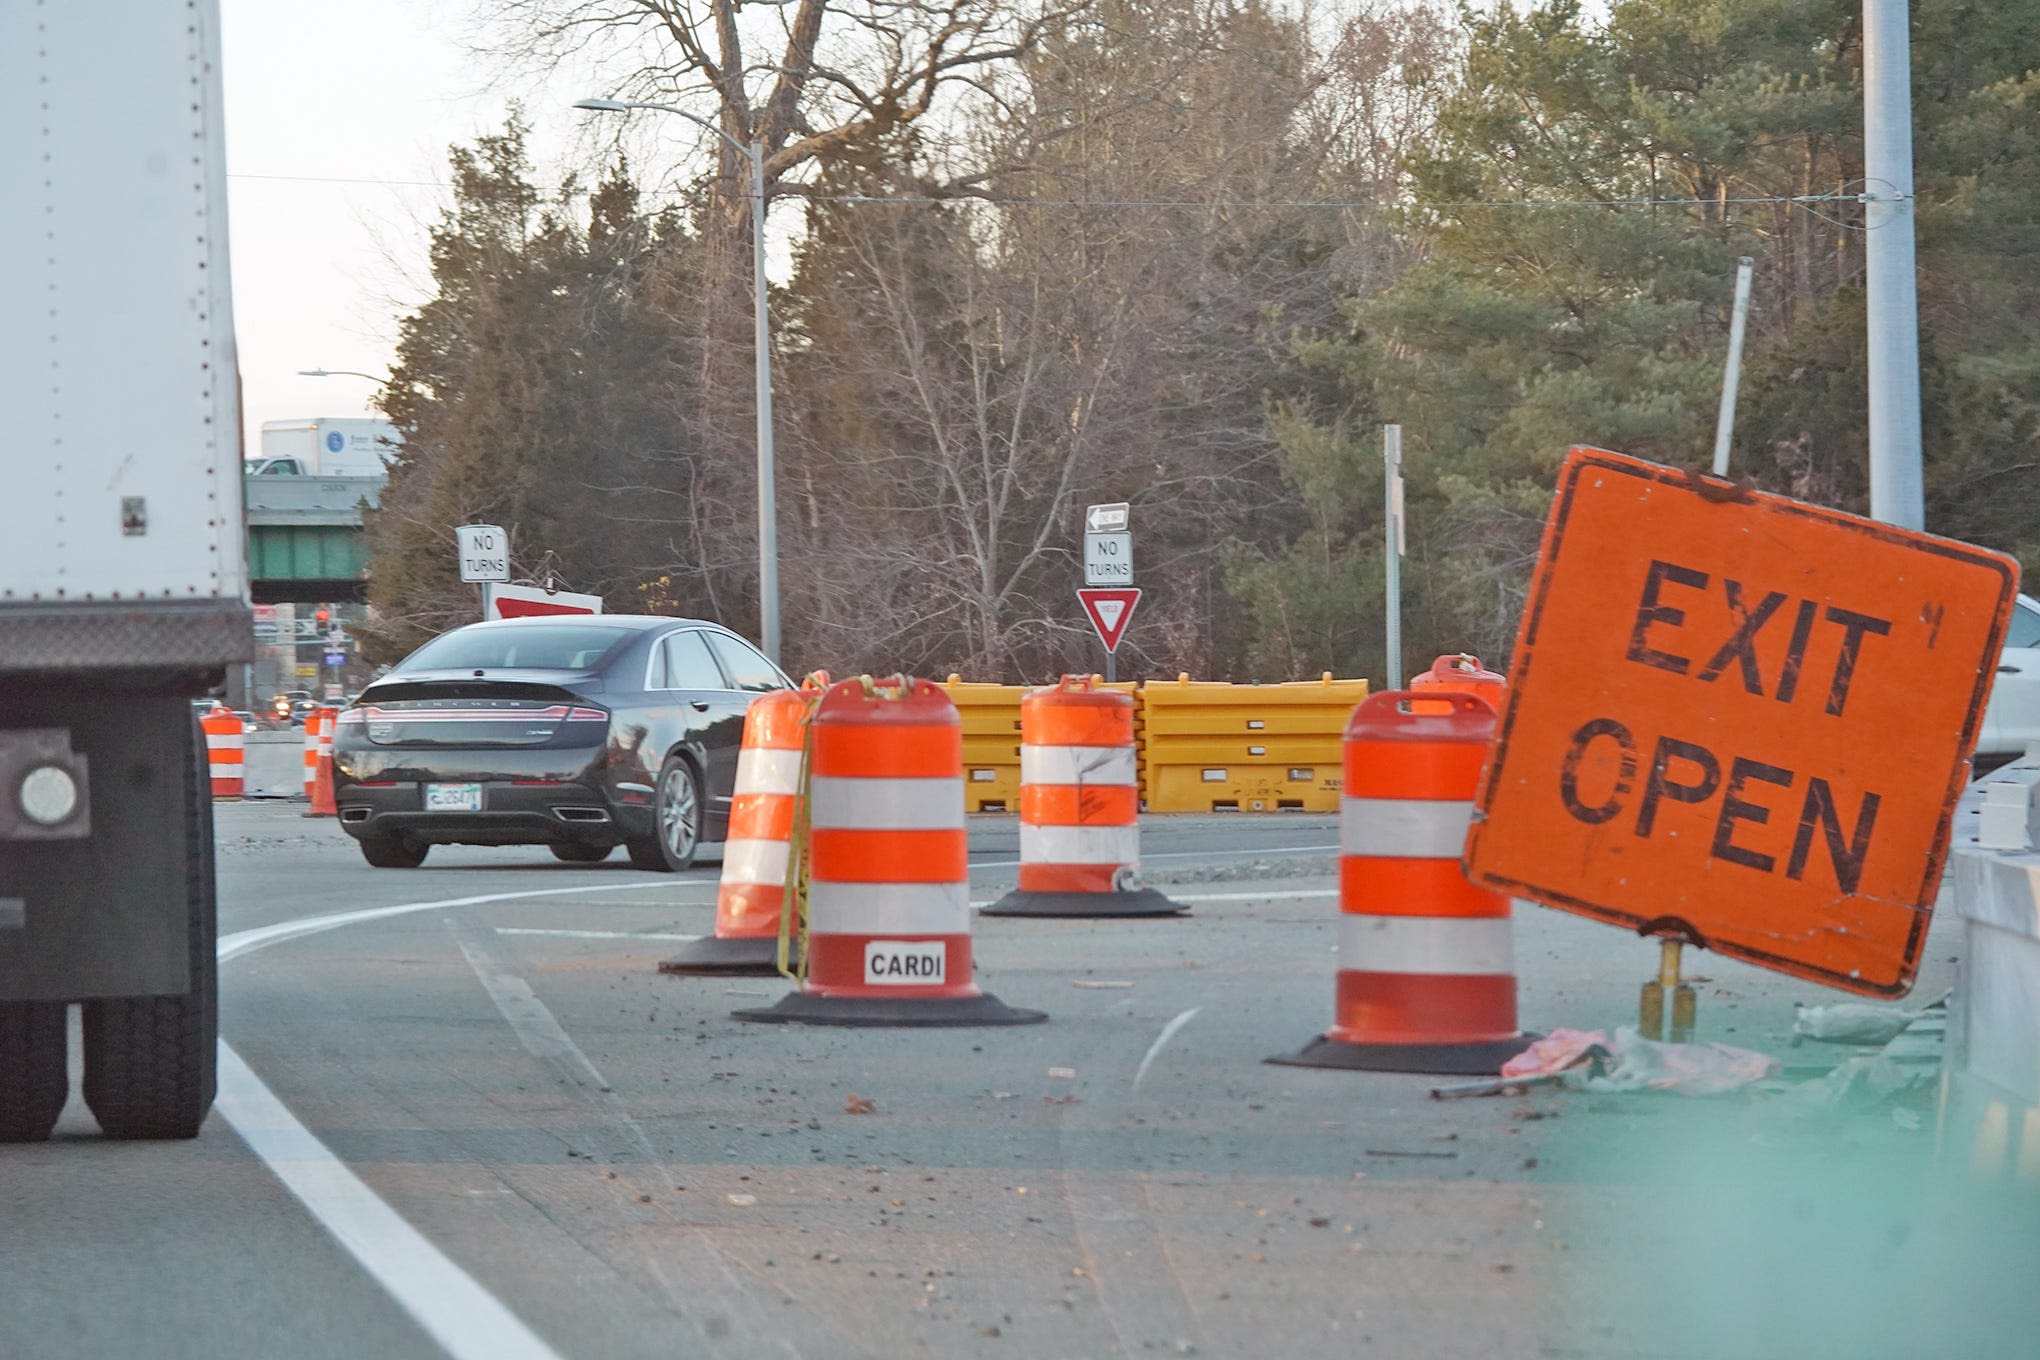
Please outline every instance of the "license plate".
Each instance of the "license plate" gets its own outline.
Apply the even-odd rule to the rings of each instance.
[[[424,810],[430,812],[453,811],[482,811],[482,785],[478,783],[463,784],[429,784],[424,786]]]
[[[946,981],[946,944],[941,941],[874,941],[865,944],[865,981],[866,985],[915,986],[943,985]]]

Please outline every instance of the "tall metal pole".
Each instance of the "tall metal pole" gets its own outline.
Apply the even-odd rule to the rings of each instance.
[[[773,432],[771,410],[770,346],[764,232],[767,201],[762,139],[754,138],[747,147],[710,119],[678,107],[661,103],[586,97],[575,102],[574,108],[605,112],[651,109],[678,116],[708,131],[750,162],[754,281],[755,404],[757,428],[760,645],[765,654],[777,665],[781,651]]]
[[[760,624],[761,649],[777,665],[781,644],[771,379],[771,359],[767,291],[765,240],[766,191],[762,142],[751,142],[753,252],[754,256],[754,332],[756,391]]]
[[[1917,315],[1908,0],[1864,0],[1865,213],[1870,509],[1871,517],[1906,528],[1924,529],[1923,486]]]
[[[1389,690],[1400,690],[1403,686],[1403,674],[1400,605],[1400,561],[1402,553],[1402,511],[1401,480],[1402,432],[1399,423],[1384,426],[1385,518],[1384,552],[1385,572],[1386,645],[1386,672]]]
[[[1739,385],[1740,367],[1744,348],[1752,282],[1753,260],[1746,256],[1739,259],[1734,296],[1728,352],[1719,407],[1712,471],[1716,477],[1726,477],[1728,473]]]

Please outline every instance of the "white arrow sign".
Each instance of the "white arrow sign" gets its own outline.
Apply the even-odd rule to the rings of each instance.
[[[1129,503],[1118,503],[1088,505],[1085,516],[1085,528],[1087,532],[1123,531],[1129,529]]]
[[[507,536],[501,527],[490,525],[463,525],[456,528],[460,579],[465,582],[507,582],[509,578],[509,561]]]
[[[1133,565],[1130,533],[1120,532],[1107,533],[1087,532],[1084,539],[1085,586],[1128,586],[1133,582]]]

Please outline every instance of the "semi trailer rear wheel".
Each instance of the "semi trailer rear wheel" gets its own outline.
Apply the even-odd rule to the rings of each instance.
[[[108,998],[84,1003],[84,1097],[106,1136],[123,1139],[195,1138],[213,1102],[216,1088],[217,1007],[216,900],[209,773],[194,720],[186,762],[194,773],[186,795],[185,844],[190,991],[184,995]]]
[[[30,1142],[46,1140],[67,1098],[66,1007],[62,1002],[0,1002],[0,1142]]]

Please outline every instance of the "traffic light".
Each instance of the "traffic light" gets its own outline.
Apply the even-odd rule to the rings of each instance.
[[[315,618],[318,625],[323,628],[330,622],[330,610],[324,607],[320,607],[315,612]]]

